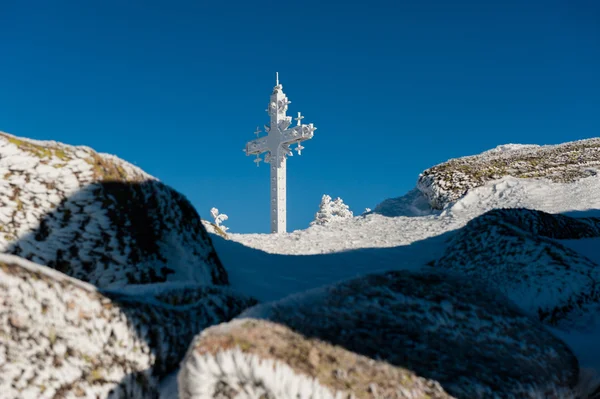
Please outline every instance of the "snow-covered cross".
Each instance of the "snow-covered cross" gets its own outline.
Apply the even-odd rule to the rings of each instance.
[[[290,102],[284,93],[276,72],[276,85],[273,90],[267,110],[270,117],[270,124],[264,126],[268,136],[259,137],[247,143],[244,150],[247,155],[256,155],[257,161],[261,153],[266,153],[264,161],[270,164],[271,181],[270,185],[271,195],[271,233],[281,233],[286,231],[286,157],[293,155],[289,148],[293,144],[297,144],[296,150],[299,156],[304,148],[300,143],[313,137],[316,129],[312,124],[300,124],[303,117],[299,112],[297,119],[298,125],[290,128],[292,118],[286,114]]]

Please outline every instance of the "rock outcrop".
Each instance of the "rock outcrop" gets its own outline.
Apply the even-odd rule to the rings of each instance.
[[[282,399],[313,398],[326,399],[354,397],[360,398],[410,399],[415,398],[452,399],[436,382],[419,377],[412,371],[363,356],[313,337],[304,336],[283,325],[257,319],[242,319],[207,329],[195,340],[186,356],[179,374],[179,395],[180,399],[237,398],[243,392],[246,398],[273,398]]]
[[[453,159],[426,170],[419,177],[417,187],[427,198],[431,207],[435,209],[442,209],[448,204],[460,198],[470,189],[481,186],[488,182],[508,175],[519,178],[544,178],[556,182],[572,182],[576,180],[597,174],[600,167],[600,139],[596,138],[555,145],[541,146],[505,145],[478,155]]]
[[[34,141],[0,133],[0,252],[10,253],[50,267],[99,287],[117,287],[126,285],[172,281],[184,281],[205,284],[228,284],[228,278],[197,213],[185,197],[137,168],[111,155],[97,153],[87,147],[75,147],[53,142]]]
[[[289,297],[274,303],[259,305],[244,312],[235,323],[207,330],[196,339],[185,359],[179,376],[181,393],[184,398],[232,398],[242,391],[250,398],[294,397],[300,391],[302,397],[377,397],[385,391],[384,397],[445,397],[449,394],[457,398],[518,397],[572,398],[578,375],[578,362],[567,346],[518,309],[503,295],[469,280],[444,273],[395,271],[382,274],[369,275]],[[387,373],[400,379],[392,381],[381,377]],[[276,324],[262,323],[246,319],[266,319]]]
[[[94,287],[53,270],[10,255],[0,255],[0,396],[4,398],[120,398],[137,399],[158,398],[157,380],[174,370],[184,355],[193,337],[208,326],[229,320],[257,301],[233,293],[227,287],[162,284],[133,287],[124,292],[101,292]]]
[[[524,209],[502,209],[491,211],[472,220],[453,236],[444,255],[435,263],[435,267],[461,274],[486,286],[503,292],[527,313],[552,326],[583,327],[589,324],[588,319],[600,309],[600,266],[582,255],[564,246],[554,239],[573,239],[600,237],[600,219],[594,218],[577,219],[562,215],[553,215],[540,211]]]

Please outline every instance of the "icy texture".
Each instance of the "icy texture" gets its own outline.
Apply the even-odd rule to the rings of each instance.
[[[160,284],[131,288],[130,293],[100,292],[93,287],[53,270],[10,255],[0,255],[0,368],[0,396],[4,398],[42,399],[47,398],[118,398],[141,399],[158,397],[157,380],[173,371],[183,357],[193,337],[207,326],[228,320],[256,301],[236,295],[223,287],[183,286]]]
[[[228,279],[196,212],[183,196],[135,167],[110,155],[97,153],[86,147],[74,147],[52,142],[42,142],[19,138],[0,132],[0,201],[0,251],[13,254],[56,269],[69,275],[101,287],[115,287],[133,284],[181,280],[199,283],[227,284]]]
[[[578,378],[577,360],[567,347],[539,324],[522,313],[503,295],[472,281],[443,273],[395,271],[381,274],[369,275],[289,297],[278,302],[256,306],[242,313],[239,318],[264,318],[284,325],[308,337],[315,337],[372,359],[380,359],[415,372],[418,376],[439,382],[447,392],[459,398],[510,397],[521,398],[554,397],[569,398]]]
[[[403,196],[395,198],[388,199],[377,205],[373,211],[373,213],[379,214],[390,217],[407,216],[427,216],[434,213],[429,205],[427,198],[416,188]]]
[[[403,399],[421,398],[442,399],[451,398],[436,382],[419,377],[409,370],[365,357],[315,338],[303,336],[282,325],[262,320],[242,319],[207,329],[194,341],[183,363],[179,375],[180,399],[228,398],[327,399],[340,399],[349,397]]]
[[[511,176],[519,178],[545,178],[555,182],[572,182],[582,178],[598,174],[597,170],[600,166],[600,138],[590,139],[549,146],[532,146],[510,145],[502,146],[478,155],[453,159],[426,170],[420,175],[417,185],[419,189],[428,199],[431,206],[436,209],[440,209],[463,196],[470,189],[481,186],[489,181],[498,179],[505,176]]]
[[[311,222],[310,226],[319,225],[323,226],[343,219],[352,218],[353,214],[348,205],[344,204],[343,200],[339,197],[334,200],[328,195],[324,194],[320,203],[318,212],[315,215],[315,219]]]
[[[553,239],[577,239],[593,237],[600,237],[600,218],[585,218],[577,219],[561,215],[553,215],[539,211],[523,209],[503,209],[491,211],[471,221],[452,238],[443,257],[436,262],[436,267],[461,273],[490,287],[498,288],[531,315],[550,325],[570,325],[576,321],[584,326],[590,323],[583,316],[592,314],[599,308],[600,292],[598,285],[600,281],[600,266],[589,259]]]
[[[443,211],[428,212],[423,207],[422,194],[412,191],[402,197],[384,201],[372,214],[341,220],[337,223],[324,226],[313,226],[305,230],[300,230],[287,234],[228,234],[228,238],[250,247],[271,253],[288,254],[314,254],[338,252],[351,249],[364,248],[379,248],[404,246],[463,227],[470,220],[490,210],[498,208],[523,208],[536,209],[551,213],[576,212],[600,209],[600,174],[569,183],[558,183],[543,179],[524,179],[507,176],[470,190],[467,194],[455,202],[448,205]],[[224,260],[228,273],[237,265],[229,265]]]

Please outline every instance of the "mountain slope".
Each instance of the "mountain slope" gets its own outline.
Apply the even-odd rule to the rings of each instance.
[[[330,226],[317,226],[286,234],[229,234],[229,240],[214,239],[215,246],[229,272],[233,287],[266,300],[276,300],[317,287],[323,287],[370,273],[397,270],[424,271],[435,265],[451,269],[456,273],[480,273],[479,283],[483,286],[482,291],[499,289],[512,298],[523,311],[561,329],[549,328],[575,351],[583,366],[600,376],[600,346],[597,338],[600,331],[596,281],[600,259],[597,250],[599,244],[597,220],[590,217],[600,217],[600,176],[594,173],[596,158],[590,160],[591,169],[583,161],[576,165],[564,161],[570,145],[559,147],[560,151],[534,146],[511,146],[497,148],[477,158],[482,162],[495,153],[505,152],[504,157],[518,159],[514,154],[538,152],[557,157],[543,160],[557,173],[553,178],[538,177],[522,178],[507,175],[495,180],[487,180],[445,203],[443,210],[428,209],[428,198],[417,188],[401,198],[386,200],[373,213],[342,221]],[[560,171],[582,168],[583,174],[570,179],[559,179]],[[596,140],[587,141],[592,146],[588,153],[593,153]],[[586,392],[590,392],[599,385],[595,381]],[[449,170],[447,179],[455,179]],[[501,158],[497,153],[492,159]]]
[[[507,176],[519,178],[544,178],[554,182],[568,183],[587,177],[596,175],[600,166],[600,138],[589,139],[548,146],[536,146],[504,145],[478,155],[453,159],[426,170],[420,175],[417,184],[418,189],[427,197],[432,208],[440,209],[463,196],[470,189],[482,186],[487,182]]]
[[[0,251],[13,254],[51,267],[99,287],[115,287],[134,284],[183,280],[189,282],[227,284],[227,275],[218,258],[195,210],[183,196],[135,167],[111,155],[99,154],[86,147],[75,147],[53,142],[44,142],[25,139],[0,133],[0,211]]]
[[[491,288],[498,288],[529,314],[551,325],[571,325],[576,322],[584,326],[590,324],[584,315],[595,314],[600,308],[600,266],[583,255],[564,246],[554,239],[575,239],[600,237],[600,218],[573,218],[562,215],[553,215],[540,211],[524,209],[500,209],[491,211],[472,220],[452,237],[443,256],[435,262],[435,267],[460,273]]]

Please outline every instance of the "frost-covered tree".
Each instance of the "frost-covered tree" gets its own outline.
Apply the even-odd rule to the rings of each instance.
[[[229,229],[220,223],[224,222],[222,221],[228,220],[228,216],[225,214],[219,214],[219,212],[217,208],[213,207],[210,211],[211,215],[214,219],[214,222],[215,226],[222,230],[224,232],[225,232]]]
[[[309,225],[325,225],[335,220],[349,218],[353,217],[353,213],[349,210],[349,206],[345,204],[342,199],[338,197],[334,200],[328,195],[324,194],[322,198],[318,211],[315,215],[315,220]]]

